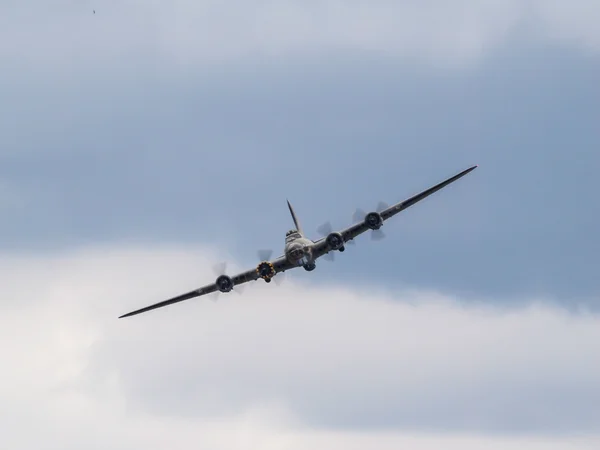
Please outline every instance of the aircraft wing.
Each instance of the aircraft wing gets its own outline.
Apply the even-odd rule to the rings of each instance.
[[[218,291],[216,281],[200,288],[172,298],[134,311],[121,316],[118,318],[123,318],[135,315],[152,310],[197,297],[216,292]],[[256,267],[231,277],[234,287],[241,284],[259,279],[259,276]],[[274,269],[276,274],[289,269],[293,267],[287,260],[285,256],[281,256],[274,260],[270,261]]]
[[[475,165],[420,193],[403,201],[391,206],[380,212],[381,217],[384,222],[395,215],[429,196],[434,193],[450,184],[469,173],[479,166]],[[351,226],[339,231],[345,242],[351,240],[370,229],[364,220]],[[330,251],[326,242],[326,238],[322,238],[316,242],[313,248],[313,256],[317,258],[329,252]]]

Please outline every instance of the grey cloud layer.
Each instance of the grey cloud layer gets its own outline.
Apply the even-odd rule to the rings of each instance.
[[[332,0],[271,2],[267,1],[222,3],[217,1],[176,0],[168,3],[128,0],[98,5],[87,3],[55,2],[34,7],[17,2],[1,4],[0,57],[35,65],[42,60],[49,65],[48,69],[63,72],[75,69],[82,63],[102,70],[109,60],[150,60],[156,63],[175,64],[183,68],[198,64],[222,64],[227,61],[278,57],[282,55],[346,51],[364,51],[414,58],[452,66],[472,62],[508,37],[517,28],[527,29],[529,34],[596,51],[600,48],[600,39],[594,19],[600,11],[597,2],[590,0],[521,2],[516,0],[489,0],[449,2],[441,0],[426,3],[412,2],[366,1],[340,2]],[[91,14],[92,7],[96,9],[96,15]]]

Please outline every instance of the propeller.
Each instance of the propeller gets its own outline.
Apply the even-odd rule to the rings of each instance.
[[[226,272],[227,266],[227,262],[224,261],[213,265],[212,268],[214,275],[218,277],[225,274]],[[221,292],[217,290],[208,296],[212,301],[216,302],[219,298]]]
[[[364,220],[366,215],[365,211],[359,208],[357,208],[353,215],[353,220],[356,224],[356,222],[360,222]],[[385,238],[385,233],[380,229],[378,230],[371,230],[371,240],[375,241],[379,241]],[[380,213],[390,207],[386,202],[380,201],[377,205],[376,212]]]
[[[375,241],[379,241],[386,237],[385,236],[384,232],[380,229],[378,230],[372,230],[371,235],[371,240]]]
[[[379,214],[380,213],[389,208],[389,205],[386,203],[382,201],[380,201],[377,206],[376,210]]]
[[[271,249],[263,249],[257,251],[257,254],[259,261],[270,261],[273,254],[273,250]],[[285,275],[283,272],[279,272],[272,278],[278,286],[282,284],[283,281],[285,281]]]
[[[226,262],[221,262],[212,266],[212,269],[214,273],[217,277],[226,274],[227,264]]]
[[[331,224],[332,223],[328,221],[321,225],[317,228],[317,231],[321,236],[326,237],[332,232],[333,232],[333,228]],[[335,260],[334,253],[330,252],[323,255],[323,259],[334,262],[333,261]]]
[[[317,231],[321,236],[326,237],[334,231],[331,222],[327,221],[318,227]],[[333,262],[335,259],[334,252],[330,252],[323,255],[323,259]],[[355,245],[355,242],[352,240],[345,242],[345,246],[347,244]]]
[[[317,228],[317,231],[321,236],[326,237],[331,233],[334,231],[330,221],[328,221]],[[356,243],[352,240],[348,240],[350,241],[345,242],[345,245],[349,244],[351,245],[355,245]]]
[[[317,231],[321,236],[326,237],[335,230],[332,228],[331,222],[327,221],[321,225],[317,228]],[[350,244],[350,245],[354,245],[356,244],[353,240],[345,241],[345,245]],[[363,217],[364,219],[364,214]]]
[[[259,261],[270,261],[271,257],[273,253],[273,250],[267,249],[257,250],[257,254]]]
[[[226,274],[227,262],[223,261],[212,266],[212,270],[217,277]],[[237,285],[239,286],[234,286],[233,291],[240,295],[242,294],[246,287],[242,285]],[[208,296],[210,299],[216,302],[220,296],[221,292],[218,290]]]
[[[354,216],[352,218],[354,223],[363,221],[366,215],[366,212],[363,210],[359,208],[357,208],[353,215]]]
[[[317,228],[317,232],[324,237],[331,233],[333,230],[331,223],[330,221],[324,223]]]

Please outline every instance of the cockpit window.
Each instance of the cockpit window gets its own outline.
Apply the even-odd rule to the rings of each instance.
[[[300,237],[300,235],[297,230],[289,230],[286,234],[286,241],[294,240],[295,239]]]

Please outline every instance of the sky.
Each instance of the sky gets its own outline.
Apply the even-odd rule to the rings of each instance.
[[[600,348],[599,206],[595,197],[600,145],[600,33],[594,19],[600,12],[597,2],[467,0],[448,2],[333,1],[233,2],[190,1],[19,2],[0,0],[0,263],[0,334],[4,368],[0,392],[0,445],[13,449],[188,448],[191,442],[208,449],[275,448],[279,449],[330,448],[591,449],[600,446],[600,370],[594,362]],[[401,201],[474,164],[479,169],[385,223],[384,241],[371,241],[366,234],[332,262],[319,262],[314,272],[290,271],[281,287],[255,282],[241,294],[194,300],[120,321],[117,316],[214,281],[211,265],[226,260],[231,273],[257,264],[257,249],[283,250],[285,232],[293,226],[285,201],[289,198],[310,238],[322,222],[347,227],[355,210]]]

